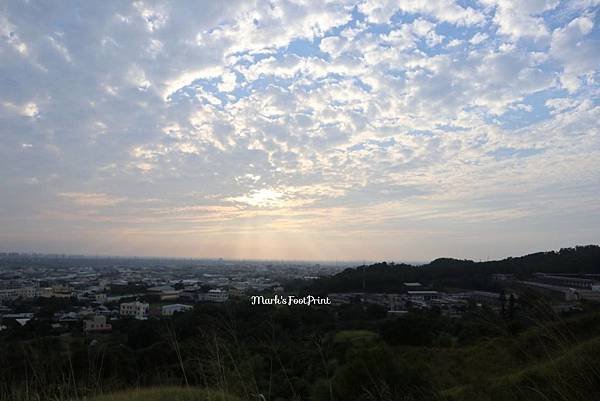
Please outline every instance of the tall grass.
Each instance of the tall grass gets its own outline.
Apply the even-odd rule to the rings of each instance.
[[[274,326],[267,322],[262,337],[254,337],[254,353],[250,353],[233,314],[219,321],[217,328],[196,327],[196,335],[182,338],[176,325],[165,323],[160,344],[156,350],[164,359],[164,365],[152,366],[135,358],[127,358],[127,348],[107,341],[87,342],[80,338],[62,338],[49,343],[26,341],[20,342],[19,361],[10,361],[0,354],[0,401],[164,401],[229,401],[240,400],[276,401],[275,394],[288,394],[280,400],[352,401],[338,398],[340,381],[335,380],[345,362],[334,359],[330,347],[336,346],[334,334],[328,337],[310,334],[295,339],[306,342],[315,350],[313,354],[289,356],[289,352]],[[429,349],[439,358],[422,363],[434,364],[445,359],[459,358],[466,363],[482,361],[480,371],[466,364],[463,368],[476,376],[461,383],[463,375],[451,372],[456,387],[439,389],[438,393],[413,391],[415,398],[394,393],[390,386],[390,377],[372,364],[365,364],[368,380],[354,399],[373,401],[408,401],[413,399],[435,401],[585,401],[600,400],[600,313],[568,320],[553,311],[549,304],[540,302],[531,306],[531,312],[526,318],[534,325],[520,334],[511,333],[506,324],[482,316],[483,322],[493,327],[496,337],[482,340],[471,346]],[[313,376],[323,387],[320,395],[306,396],[295,362],[303,358],[312,358]],[[403,352],[403,348],[390,348],[389,358],[404,358],[402,363],[413,363]],[[347,342],[350,347],[369,347],[381,340],[375,337],[366,342]],[[119,369],[130,371],[131,381],[120,380],[113,373]],[[488,369],[491,363],[486,358],[507,361],[508,365],[495,369]],[[502,352],[510,354],[505,358],[500,358]],[[126,366],[118,366],[128,361],[133,361]],[[467,352],[476,353],[466,359]]]

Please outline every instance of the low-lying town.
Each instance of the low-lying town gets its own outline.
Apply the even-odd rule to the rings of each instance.
[[[349,266],[343,263],[327,264],[284,262],[230,261],[217,260],[195,261],[161,259],[97,258],[56,256],[56,263],[52,263],[54,257],[45,255],[1,254],[5,268],[0,268],[0,330],[12,327],[23,327],[39,318],[50,319],[55,330],[79,328],[85,332],[110,332],[112,328],[111,322],[120,319],[159,319],[190,310],[197,303],[224,303],[231,299],[240,299],[252,294],[267,292],[283,292],[282,280],[311,280],[323,275],[329,275]]]
[[[180,260],[115,259],[61,258],[59,263],[54,264],[45,257],[13,255],[14,264],[6,264],[0,271],[0,330],[23,327],[38,319],[50,320],[52,329],[59,331],[79,330],[85,333],[111,332],[113,322],[123,319],[167,319],[173,315],[191,310],[197,303],[223,303],[233,300],[241,300],[254,295],[287,294],[294,290],[294,283],[305,282],[336,273],[349,266],[343,263],[327,264],[225,261],[216,260],[199,263]],[[519,297],[517,291],[494,292],[479,290],[454,289],[450,291],[439,291],[425,283],[406,282],[396,291],[387,293],[369,292],[339,292],[326,294],[333,305],[354,304],[370,304],[385,308],[389,317],[401,316],[413,309],[437,309],[447,317],[459,317],[470,307],[486,307],[496,310],[513,308]],[[505,288],[532,290],[547,295],[554,300],[551,307],[557,311],[577,310],[579,300],[600,301],[600,275],[549,274],[535,273],[523,281],[510,274],[492,274],[489,279],[503,284]]]

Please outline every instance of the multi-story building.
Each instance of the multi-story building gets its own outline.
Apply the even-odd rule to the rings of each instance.
[[[120,304],[120,316],[130,316],[134,318],[140,320],[144,320],[147,318],[149,310],[149,304],[144,302],[134,301],[136,302],[124,303]]]
[[[97,293],[99,294],[95,294],[94,297],[95,302],[102,304],[106,303],[108,301],[108,297],[106,293]]]
[[[207,292],[204,297],[205,301],[216,302],[225,302],[228,300],[229,296],[228,292],[220,289],[212,289]]]
[[[27,299],[31,299],[35,298],[39,296],[39,287],[37,283],[29,283],[17,282],[10,281],[0,283],[0,302],[6,301],[10,301],[15,300],[20,298]]]
[[[95,316],[90,319],[84,320],[84,332],[106,332],[112,330],[112,326],[109,322],[108,324],[106,316]]]
[[[43,298],[72,298],[75,294],[74,288],[66,285],[53,285],[55,286],[41,288],[39,291],[39,296]]]
[[[148,293],[153,294],[159,296],[161,300],[176,300],[180,295],[180,291],[176,290],[170,286],[157,286],[155,287],[148,288]]]

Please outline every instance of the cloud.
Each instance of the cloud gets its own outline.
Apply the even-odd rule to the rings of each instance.
[[[582,16],[574,19],[564,27],[558,28],[552,33],[552,37],[549,54],[563,66],[563,72],[560,78],[562,86],[571,92],[576,91],[580,86],[580,79],[587,74],[593,75],[597,71],[600,64],[600,40],[589,36],[594,26],[593,20],[587,16]]]
[[[6,101],[3,105],[6,109],[24,117],[34,118],[34,117],[38,116],[40,111],[36,103],[30,102],[20,105],[16,105]]]
[[[470,7],[462,7],[452,0],[438,0],[425,2],[416,0],[411,0],[399,2],[390,0],[366,0],[359,7],[360,11],[367,15],[368,21],[376,23],[385,23],[389,21],[391,17],[399,11],[406,13],[429,15],[441,21],[459,25],[475,25],[483,22],[484,18],[482,14]]]
[[[474,45],[477,45],[483,42],[488,39],[489,36],[486,34],[481,32],[477,32],[468,42]]]
[[[493,20],[498,26],[498,33],[511,37],[514,40],[525,38],[539,39],[549,35],[548,29],[543,17],[539,16],[544,12],[554,9],[559,4],[559,0],[535,0],[524,2],[516,0],[483,0],[482,3],[496,8]]]
[[[101,193],[90,193],[70,192],[65,193],[59,193],[58,196],[65,198],[74,203],[81,206],[98,207],[113,206],[126,200],[126,198],[116,197]]]
[[[60,247],[56,240],[35,231],[41,225],[81,235],[83,246],[95,247],[93,237],[117,233],[136,236],[137,249],[155,249],[147,244],[176,239],[193,254],[192,240],[235,253],[229,238],[254,237],[286,247],[284,238],[313,238],[352,252],[357,246],[350,238],[359,234],[368,246],[393,254],[396,248],[381,237],[409,234],[444,245],[434,249],[407,248],[413,258],[450,249],[449,233],[470,234],[463,221],[484,233],[506,230],[491,236],[502,243],[504,234],[526,228],[525,220],[541,228],[536,238],[552,227],[552,213],[583,242],[596,227],[590,219],[581,229],[577,223],[593,209],[593,198],[598,195],[598,86],[599,49],[594,2],[484,0],[480,2],[432,1],[284,1],[260,2],[235,0],[228,2],[186,2],[84,3],[76,14],[64,4],[6,3],[0,16],[0,120],[0,179],[10,195],[0,198],[0,220],[9,231]],[[476,237],[467,252],[477,253],[482,246]],[[271,229],[279,234],[276,240],[264,233]]]
[[[221,76],[223,72],[222,68],[218,66],[198,70],[186,71],[175,77],[166,81],[163,85],[164,89],[162,95],[165,100],[167,100],[177,91],[190,85],[197,80],[215,78]]]

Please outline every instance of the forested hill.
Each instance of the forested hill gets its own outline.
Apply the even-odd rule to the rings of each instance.
[[[372,265],[346,269],[337,275],[315,281],[307,288],[307,292],[319,294],[354,291],[369,292],[395,292],[402,288],[404,282],[421,282],[435,286],[470,288],[486,288],[491,286],[490,275],[497,273],[514,274],[518,277],[526,277],[534,272],[555,273],[595,273],[600,274],[600,246],[593,245],[564,248],[559,251],[541,252],[519,257],[511,257],[497,261],[475,262],[471,260],[461,260],[445,258],[437,259],[427,264],[418,266],[382,262]]]

